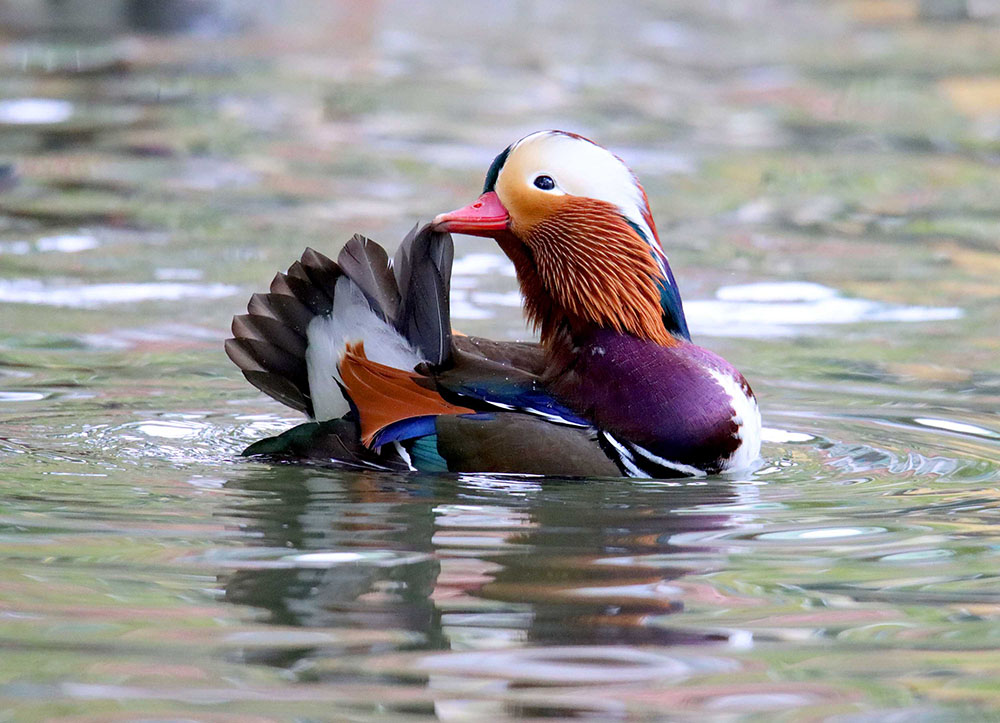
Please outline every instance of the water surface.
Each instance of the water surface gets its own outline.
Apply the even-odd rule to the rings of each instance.
[[[836,2],[604,4],[584,2],[462,4],[440,2],[190,3],[183,18],[72,3],[0,5],[0,462],[0,720],[626,719],[985,720],[1000,716],[1000,401],[997,189],[1000,185],[1000,17],[984,3]],[[761,469],[734,479],[646,481],[394,475],[256,463],[238,457],[244,445],[298,422],[293,413],[256,393],[221,353],[230,317],[308,245],[332,254],[357,230],[392,246],[417,221],[472,200],[493,155],[526,131],[557,126],[595,137],[622,155],[643,180],[686,302],[694,337],[743,369],[760,398],[767,428]],[[458,237],[453,302],[456,325],[464,332],[527,339],[511,268],[487,241]]]

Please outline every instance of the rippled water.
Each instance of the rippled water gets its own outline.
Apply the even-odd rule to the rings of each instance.
[[[495,3],[487,13],[476,3],[161,3],[193,12],[173,19],[84,3],[0,3],[0,600],[0,720],[534,719],[987,720],[1000,716],[1000,326],[999,285],[1000,16],[989,3],[847,2],[679,3]],[[230,317],[308,244],[332,254],[356,230],[391,244],[420,219],[471,200],[494,153],[525,132],[552,125],[594,135],[625,158],[643,179],[686,301],[694,335],[744,370],[762,401],[766,428],[763,467],[747,478],[678,481],[568,480],[477,475],[420,477],[261,464],[238,457],[243,446],[298,421],[245,383],[220,350]],[[511,267],[487,241],[458,238],[452,308],[460,330],[504,338],[526,337]],[[190,31],[160,36],[136,34],[136,27]]]

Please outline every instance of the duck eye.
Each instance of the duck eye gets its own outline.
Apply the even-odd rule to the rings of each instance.
[[[540,175],[534,179],[533,183],[536,188],[547,191],[555,188],[555,182],[549,175]]]

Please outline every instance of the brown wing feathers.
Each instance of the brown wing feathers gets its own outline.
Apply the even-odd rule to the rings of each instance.
[[[266,294],[254,294],[248,305],[248,314],[233,317],[233,338],[226,341],[226,351],[252,385],[284,404],[313,416],[306,359],[308,325],[315,317],[334,311],[336,285],[346,275],[363,293],[373,310],[407,339],[438,373],[448,369],[459,377],[491,373],[536,375],[542,369],[540,348],[536,344],[499,343],[461,336],[455,344],[459,355],[453,359],[453,341],[450,327],[449,294],[453,247],[449,234],[435,233],[426,226],[407,235],[391,264],[383,247],[357,234],[345,245],[336,262],[310,248],[284,273],[276,274]],[[350,345],[339,366],[343,382],[361,418],[361,433],[366,444],[386,424],[424,414],[459,414],[473,410],[444,401],[430,378],[370,361],[359,345]]]
[[[233,338],[225,342],[227,354],[254,386],[281,402],[311,416],[313,412],[305,354],[309,324],[316,316],[332,313],[337,281],[345,275],[362,291],[375,313],[401,333],[435,365],[444,361],[450,354],[448,295],[453,248],[449,234],[432,233],[426,226],[407,235],[397,255],[394,270],[385,249],[365,237],[356,234],[342,249],[337,262],[310,248],[284,273],[277,273],[271,283],[269,293],[253,295],[247,307],[249,313],[234,317],[232,328]]]

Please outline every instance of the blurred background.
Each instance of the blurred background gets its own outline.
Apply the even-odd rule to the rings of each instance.
[[[0,581],[0,719],[131,720],[140,713],[218,721],[322,716],[499,718],[775,715],[843,720],[987,718],[1000,710],[996,576],[1000,400],[1000,0],[574,0],[466,2],[367,0],[0,0]],[[419,479],[251,463],[238,457],[245,444],[301,421],[248,385],[221,351],[231,317],[309,245],[332,256],[357,231],[392,248],[414,224],[475,199],[491,159],[516,138],[545,127],[587,135],[620,155],[644,183],[696,337],[742,369],[759,396],[767,425],[763,468],[747,479],[661,484],[539,482],[482,477]],[[467,333],[529,339],[511,266],[488,240],[457,237],[452,305],[455,326]]]

